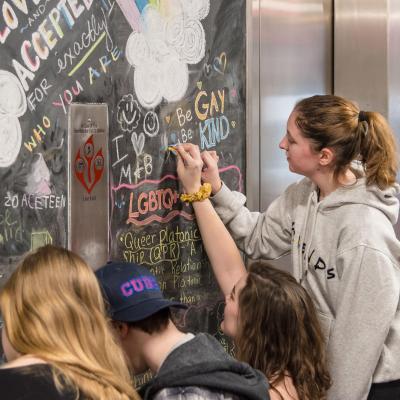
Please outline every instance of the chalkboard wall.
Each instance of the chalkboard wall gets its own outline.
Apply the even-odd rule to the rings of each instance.
[[[28,251],[47,243],[67,246],[67,168],[67,115],[70,102],[103,102],[108,104],[110,129],[109,147],[110,157],[110,258],[137,262],[148,266],[158,278],[161,286],[169,296],[190,304],[189,312],[181,316],[180,325],[194,330],[207,330],[217,335],[223,308],[220,295],[209,267],[191,206],[179,202],[175,156],[166,150],[167,145],[182,142],[194,142],[204,149],[216,150],[220,158],[221,175],[230,188],[244,191],[245,143],[245,42],[246,36],[245,0],[120,0],[8,0],[3,2],[0,19],[0,284],[5,281],[18,261]]]

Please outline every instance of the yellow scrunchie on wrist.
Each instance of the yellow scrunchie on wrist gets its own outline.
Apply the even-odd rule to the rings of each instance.
[[[211,193],[211,184],[209,183],[205,183],[200,187],[199,191],[192,194],[181,194],[180,196],[180,200],[184,202],[189,202],[189,203],[197,201],[201,201],[206,199],[210,197]]]

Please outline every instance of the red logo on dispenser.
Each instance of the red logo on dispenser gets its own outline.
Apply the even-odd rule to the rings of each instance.
[[[89,195],[94,187],[101,178],[103,173],[104,167],[104,158],[101,147],[94,156],[95,148],[94,150],[93,134],[87,140],[83,146],[78,151],[76,155],[75,162],[75,175],[81,183],[86,190]],[[84,156],[80,155],[82,150],[83,155]]]

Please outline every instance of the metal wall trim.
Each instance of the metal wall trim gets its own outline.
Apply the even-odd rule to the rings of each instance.
[[[260,210],[260,0],[247,0],[246,5],[246,103],[246,183],[247,205],[251,210]]]

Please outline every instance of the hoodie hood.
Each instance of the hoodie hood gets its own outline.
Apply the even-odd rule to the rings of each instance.
[[[162,365],[158,374],[146,385],[140,391],[144,399],[152,398],[157,392],[167,387],[179,387],[192,386],[203,387],[212,390],[230,393],[238,396],[242,399],[262,400],[269,399],[268,392],[269,387],[265,377],[261,372],[252,368],[248,364],[237,361],[227,354],[219,342],[213,337],[204,333],[200,333],[191,340],[183,344],[171,352]]]
[[[400,192],[400,186],[397,182],[395,185],[382,190],[375,185],[367,186],[365,177],[360,177],[354,185],[340,187],[333,192],[320,202],[319,211],[322,212],[328,212],[336,208],[344,205],[357,204],[363,205],[374,208],[382,212],[389,220],[393,226],[397,222],[399,210],[399,203],[398,196]]]

